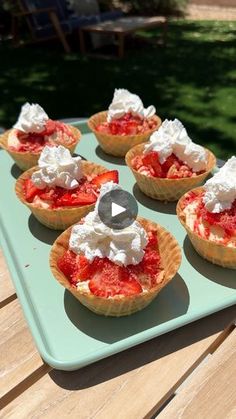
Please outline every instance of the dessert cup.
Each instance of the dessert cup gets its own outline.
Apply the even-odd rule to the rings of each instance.
[[[108,111],[103,111],[98,113],[91,116],[88,121],[88,125],[91,131],[93,132],[97,139],[99,144],[105,153],[110,155],[124,157],[128,151],[133,147],[144,142],[148,141],[151,134],[159,128],[161,124],[161,119],[156,115],[151,118],[155,118],[157,125],[155,129],[149,130],[144,133],[135,135],[114,135],[102,133],[96,130],[96,127],[107,120]]]
[[[144,174],[140,173],[132,167],[132,162],[133,158],[144,153],[144,144],[141,144],[132,148],[126,155],[125,159],[127,166],[131,169],[139,187],[142,192],[146,195],[154,199],[165,201],[176,201],[186,192],[202,183],[214,168],[216,164],[216,159],[214,155],[211,151],[206,149],[208,161],[206,170],[204,173],[191,177],[184,178],[180,179],[172,179],[153,177],[149,177]]]
[[[60,230],[64,230],[81,219],[94,209],[95,204],[86,205],[80,206],[57,208],[54,209],[37,207],[32,203],[27,202],[24,196],[24,181],[29,178],[38,168],[37,166],[30,169],[25,172],[17,179],[15,189],[16,194],[20,201],[30,209],[32,213],[38,221],[47,227],[51,229]],[[105,167],[104,167],[91,162],[82,161],[82,167],[84,175],[97,175],[108,171]]]
[[[236,248],[227,246],[204,238],[199,235],[190,229],[186,222],[185,223],[186,218],[184,212],[184,203],[185,195],[183,195],[178,202],[176,210],[178,218],[181,223],[185,229],[192,244],[196,251],[205,259],[209,261],[214,264],[233,269],[236,269]],[[192,190],[194,192],[198,195],[204,191],[204,187],[200,187]]]
[[[10,133],[13,130],[9,130],[0,135],[0,146],[9,153],[9,154],[15,162],[18,167],[23,171],[27,170],[37,165],[41,152],[19,152],[10,150],[8,146],[8,137]],[[58,142],[58,145],[62,145],[69,149],[72,155],[81,137],[81,132],[77,128],[73,126],[69,126],[69,127],[75,138],[75,141],[70,145],[63,144],[60,142]],[[56,146],[56,142],[55,140],[55,144]]]
[[[76,289],[77,288],[72,287],[69,281],[59,269],[57,265],[58,260],[68,248],[71,231],[71,228],[68,229],[59,236],[52,247],[50,255],[50,264],[51,270],[56,280],[67,289],[84,305],[89,309],[94,312],[101,315],[119,317],[129,315],[142,309],[148,305],[157,295],[161,290],[175,275],[179,268],[181,261],[181,250],[176,240],[169,232],[159,225],[143,218],[139,218],[137,219],[144,229],[157,229],[158,239],[158,249],[161,259],[161,265],[163,269],[160,273],[162,276],[162,281],[150,290],[148,291],[144,291],[140,294],[129,296],[116,295],[116,296],[107,298],[96,296],[92,293]]]

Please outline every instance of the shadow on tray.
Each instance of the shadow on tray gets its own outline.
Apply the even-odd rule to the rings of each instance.
[[[176,202],[165,202],[156,200],[149,197],[142,193],[137,184],[136,182],[133,188],[133,194],[137,201],[146,207],[157,212],[176,215]]]
[[[18,177],[24,172],[15,164],[13,164],[11,168],[11,173],[12,177],[15,177],[13,178],[18,179]]]
[[[121,376],[127,372],[136,370],[143,366],[154,362],[193,344],[222,331],[235,315],[235,309],[232,307],[214,314],[214,322],[211,316],[199,320],[157,338],[152,339],[131,348],[108,357],[85,367],[80,371],[72,371],[68,372],[55,370],[49,372],[50,377],[56,384],[65,389],[74,390],[89,388]],[[168,314],[168,318],[173,317],[179,310],[179,315],[187,310],[189,296],[182,278],[177,276],[174,281],[167,286],[150,306],[139,313],[133,315],[122,319],[112,319],[99,317],[89,311],[78,302],[67,290],[65,293],[65,306],[68,312],[74,320],[74,324],[83,326],[82,330],[86,333],[91,331],[96,338],[101,334],[107,337],[116,333],[125,336],[125,331],[121,332],[122,327],[125,327],[127,338],[129,335],[128,330],[132,321],[132,332],[141,331],[144,324],[148,328],[156,325],[168,320],[163,318],[163,309],[165,314],[169,309],[172,314]],[[178,306],[183,303],[183,310],[173,308],[176,297],[178,302]],[[175,290],[175,296],[170,301],[171,289],[171,285]],[[101,332],[100,328],[106,327],[106,332]],[[162,378],[157,375],[157,385]],[[155,316],[155,318],[148,321],[148,316]],[[169,293],[169,300],[165,300]],[[68,305],[71,305],[70,310]],[[135,324],[139,321],[140,324]],[[74,319],[78,316],[77,320]]]
[[[106,154],[102,149],[100,146],[97,146],[95,150],[96,155],[101,159],[109,163],[120,165],[126,166],[125,159],[122,157],[117,157],[110,155]]]
[[[44,226],[31,214],[29,217],[28,222],[28,226],[30,231],[35,238],[47,244],[52,245],[57,238],[62,232],[61,230],[54,230],[50,229],[45,226]]]
[[[184,242],[183,249],[186,257],[191,265],[201,274],[208,279],[217,283],[223,286],[231,288],[236,289],[236,270],[224,268],[213,264],[202,258],[195,250],[192,245],[190,239],[186,235]]]
[[[100,316],[93,313],[81,304],[69,291],[65,291],[64,300],[65,311],[73,324],[81,331],[97,340],[111,344],[152,328],[160,325],[183,315],[187,312],[189,304],[189,295],[187,287],[178,273],[173,280],[168,284],[148,307],[130,316],[126,316],[118,318]]]

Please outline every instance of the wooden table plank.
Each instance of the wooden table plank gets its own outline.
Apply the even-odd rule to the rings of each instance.
[[[44,365],[42,360],[37,351],[19,305],[18,300],[16,299],[2,308],[0,311],[0,362],[0,376],[1,380],[0,391],[0,398],[21,383],[25,379],[33,374]]]
[[[128,16],[130,17],[125,17],[117,19],[117,20],[101,22],[94,25],[83,26],[81,30],[92,32],[104,33],[127,34],[139,30],[146,29],[151,29],[157,27],[158,25],[166,23],[166,18],[163,16],[146,17],[138,16]]]
[[[116,419],[123,418],[136,419],[151,416],[158,408],[173,392],[188,373],[208,352],[216,339],[224,328],[236,315],[236,307],[232,307],[148,342],[77,371],[68,373],[54,370],[40,379],[3,409],[3,418],[29,418],[34,416],[53,419],[59,415],[64,418],[68,417],[80,419],[94,417],[104,419],[114,417],[114,411]]]
[[[191,380],[158,416],[158,419],[190,419],[194,418],[203,419],[220,419],[225,418],[230,419],[236,419],[236,328],[205,364],[193,375]]]
[[[10,275],[5,261],[1,248],[0,249],[0,307],[1,307],[9,302],[16,297],[14,288],[10,278]]]

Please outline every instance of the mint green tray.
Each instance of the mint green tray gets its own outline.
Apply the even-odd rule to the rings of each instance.
[[[123,188],[134,194],[138,202],[140,215],[159,223],[168,229],[178,240],[183,252],[183,259],[181,267],[177,275],[159,295],[150,306],[136,314],[122,318],[106,318],[94,314],[84,307],[53,278],[49,268],[48,259],[51,246],[60,232],[54,232],[44,227],[33,217],[28,209],[17,200],[14,191],[15,179],[20,173],[6,152],[0,149],[0,174],[1,178],[0,197],[0,211],[1,243],[24,313],[41,356],[52,367],[65,370],[74,370],[143,342],[236,303],[236,271],[221,268],[204,261],[193,249],[175,214],[175,204],[164,204],[145,197],[138,189],[131,173],[122,160],[105,155],[97,145],[94,135],[89,133],[85,121],[77,124],[84,135],[76,151],[86,159],[105,165],[109,169],[118,168],[120,175],[120,183]]]

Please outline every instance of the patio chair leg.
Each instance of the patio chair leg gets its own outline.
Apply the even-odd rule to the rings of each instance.
[[[79,29],[79,34],[80,50],[81,54],[86,54],[86,48],[85,44],[84,33],[82,29]]]
[[[13,44],[15,47],[18,46],[19,42],[18,24],[17,18],[14,15],[12,18],[11,28]]]
[[[56,33],[62,44],[66,53],[70,53],[71,51],[69,44],[68,44],[64,34],[61,28],[60,23],[55,12],[51,12],[50,10],[49,14],[51,21]]]
[[[119,34],[118,37],[118,55],[120,59],[123,59],[124,57],[124,34]]]
[[[167,42],[167,38],[168,26],[168,21],[166,20],[163,24],[163,45],[165,46]]]

